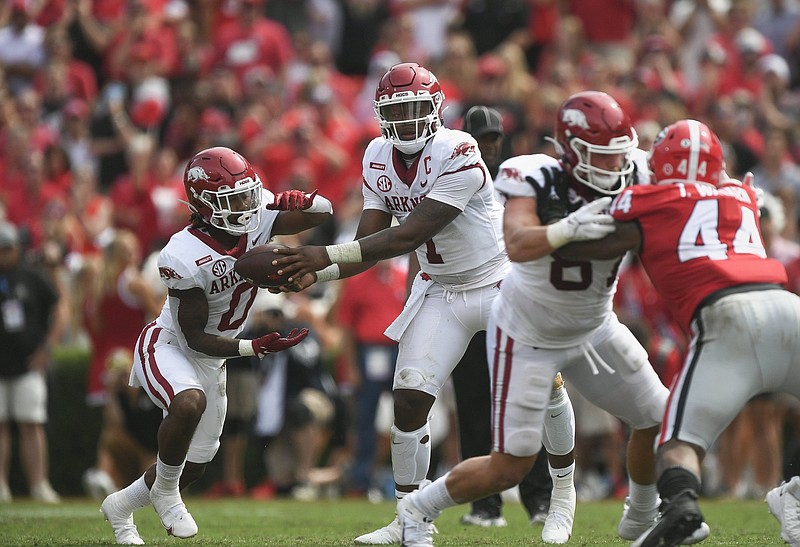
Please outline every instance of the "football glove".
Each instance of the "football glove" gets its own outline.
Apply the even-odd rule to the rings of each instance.
[[[601,212],[609,206],[612,201],[612,197],[602,197],[585,205],[561,220],[546,227],[548,243],[555,249],[573,241],[593,240],[602,238],[615,231],[614,219],[611,215]]]

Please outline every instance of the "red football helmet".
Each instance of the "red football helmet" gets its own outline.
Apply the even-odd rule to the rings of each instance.
[[[392,143],[397,149],[406,154],[414,154],[420,151],[426,143],[442,125],[441,109],[444,99],[444,94],[439,83],[434,74],[416,63],[401,63],[390,68],[379,81],[375,94],[374,107],[383,137]]]
[[[260,223],[262,194],[262,183],[248,161],[238,153],[226,147],[214,147],[199,152],[187,164],[184,174],[184,184],[190,210],[201,215],[205,222],[234,235],[251,232],[257,229]]]
[[[610,95],[596,91],[585,91],[573,95],[563,102],[558,111],[553,142],[567,173],[596,192],[606,195],[617,195],[627,186],[634,170],[631,153],[638,146],[638,138],[628,116]]]
[[[723,177],[725,165],[722,147],[718,138],[705,124],[696,120],[686,119],[674,123],[663,129],[656,138],[648,155],[648,164],[656,184],[691,181],[698,181],[718,185]]]

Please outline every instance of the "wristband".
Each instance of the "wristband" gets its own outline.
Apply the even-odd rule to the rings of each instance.
[[[316,195],[313,200],[311,206],[303,210],[303,212],[308,213],[328,213],[332,214],[333,210],[332,203],[326,198],[320,195]]]
[[[321,270],[315,272],[318,282],[323,282],[338,279],[340,278],[340,271],[339,264],[332,264]]]
[[[557,249],[571,241],[566,233],[565,219],[562,219],[555,223],[548,225],[546,229],[546,236],[548,242],[553,249]]]
[[[256,356],[255,351],[253,347],[252,340],[243,339],[239,341],[239,356]]]
[[[326,246],[325,249],[332,264],[353,263],[358,263],[362,262],[362,257],[360,244],[358,240],[347,243]]]

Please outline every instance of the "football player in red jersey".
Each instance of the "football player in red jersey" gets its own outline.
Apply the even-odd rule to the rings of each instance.
[[[780,262],[767,257],[760,230],[756,190],[750,184],[729,179],[725,173],[722,149],[719,140],[707,126],[696,120],[681,120],[662,130],[653,145],[648,158],[654,185],[626,188],[614,201],[610,210],[616,222],[616,233],[588,246],[580,243],[564,247],[564,255],[596,258],[618,256],[629,249],[637,253],[655,287],[692,340],[681,371],[673,383],[658,442],[657,456],[658,488],[662,501],[660,519],[632,544],[636,547],[675,546],[692,534],[704,520],[697,502],[703,457],[713,442],[754,395],[781,390],[800,397],[800,297],[784,289],[787,274]],[[766,495],[770,510],[781,523],[783,540],[800,546],[800,523],[796,517],[800,508],[800,482],[797,477]]]
[[[112,527],[118,544],[144,544],[132,519],[134,510],[152,504],[168,534],[183,538],[195,535],[199,529],[181,499],[180,490],[198,479],[219,448],[227,404],[225,357],[259,355],[283,350],[298,344],[309,333],[306,329],[291,332],[286,338],[276,331],[253,340],[238,339],[259,289],[235,274],[234,263],[245,251],[268,241],[274,235],[295,233],[318,226],[333,214],[329,200],[292,189],[275,195],[267,190],[248,161],[230,148],[216,147],[198,152],[189,162],[183,175],[192,224],[173,235],[158,257],[160,277],[168,289],[168,297],[157,319],[144,328],[136,343],[130,385],[143,388],[153,402],[165,412],[158,431],[158,461],[129,486],[107,497],[100,508]]]

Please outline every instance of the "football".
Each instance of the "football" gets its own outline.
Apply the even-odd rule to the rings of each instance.
[[[264,288],[273,288],[278,287],[286,283],[288,276],[277,275],[278,268],[272,265],[272,261],[279,257],[272,251],[276,248],[283,248],[287,246],[280,244],[266,244],[257,246],[251,249],[238,258],[234,265],[234,270],[242,277],[254,285]]]

